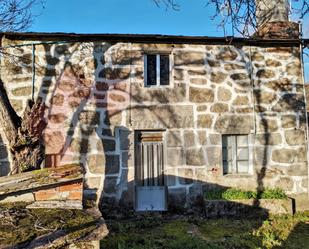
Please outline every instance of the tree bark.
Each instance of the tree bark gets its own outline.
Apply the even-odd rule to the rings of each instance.
[[[30,100],[27,102],[27,106],[22,119],[17,115],[10,102],[2,81],[0,79],[0,122],[4,133],[8,141],[12,164],[10,174],[15,174],[40,168],[40,167],[45,157],[45,150],[42,133],[46,125],[44,118],[45,105],[39,98],[35,103]]]

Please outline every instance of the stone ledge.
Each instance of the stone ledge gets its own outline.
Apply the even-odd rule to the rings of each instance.
[[[82,203],[83,199],[83,174],[81,166],[77,165],[67,165],[56,168],[50,168],[4,177],[0,179],[0,203],[11,202],[16,202],[20,201],[32,203],[28,208],[50,208],[73,209],[82,209],[83,207]]]
[[[45,208],[49,209],[51,208],[70,209],[83,209],[82,202],[79,200],[74,200],[58,201],[52,200],[54,201],[37,201],[27,206],[27,208],[33,209],[38,208]]]
[[[35,190],[54,187],[70,183],[79,182],[83,181],[83,176],[82,167],[79,165],[66,165],[61,167],[55,168],[46,168],[29,172],[13,175],[2,177],[0,177],[0,198],[9,195],[20,192],[28,192],[31,190]]]

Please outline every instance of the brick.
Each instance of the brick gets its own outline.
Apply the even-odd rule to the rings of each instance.
[[[81,190],[83,186],[82,187],[82,183],[74,183],[65,185],[59,187],[59,190],[60,192],[69,191]]]
[[[82,191],[72,191],[74,192],[70,192],[69,195],[68,200],[82,200],[82,195],[83,197]]]

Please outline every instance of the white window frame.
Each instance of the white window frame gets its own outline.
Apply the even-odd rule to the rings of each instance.
[[[239,176],[244,175],[244,176],[249,175],[253,175],[253,139],[251,134],[222,134],[222,138],[221,136],[222,141],[221,145],[222,151],[222,173],[224,176],[235,175]],[[223,151],[223,136],[234,136],[236,140],[237,138],[235,137],[240,136],[247,136],[248,140],[248,146],[247,144],[248,152],[248,172],[240,172],[240,173],[233,170],[233,172],[224,172],[224,168]],[[232,157],[233,164],[233,168],[238,167],[236,166],[237,156],[237,148],[233,148],[232,149],[232,153],[233,159]]]
[[[157,52],[159,53],[145,53],[144,56],[144,87],[160,87],[167,88],[172,87],[172,61],[171,59],[172,57],[170,53],[163,53]],[[160,57],[161,55],[165,55],[169,56],[169,84],[167,85],[161,85],[160,82]],[[148,85],[147,82],[147,71],[148,67],[147,62],[147,56],[150,55],[156,55],[156,85]]]

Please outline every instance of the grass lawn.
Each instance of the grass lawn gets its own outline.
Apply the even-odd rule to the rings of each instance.
[[[267,219],[209,219],[180,217],[167,219],[160,217],[147,216],[136,220],[109,221],[108,227],[110,232],[108,236],[101,242],[101,248],[116,249],[127,249],[131,248],[138,249],[191,249],[196,248],[200,249],[209,248],[225,248],[230,249],[237,248],[241,249],[250,248],[283,248],[304,249],[309,248],[309,212],[305,212],[294,215],[271,216]]]

